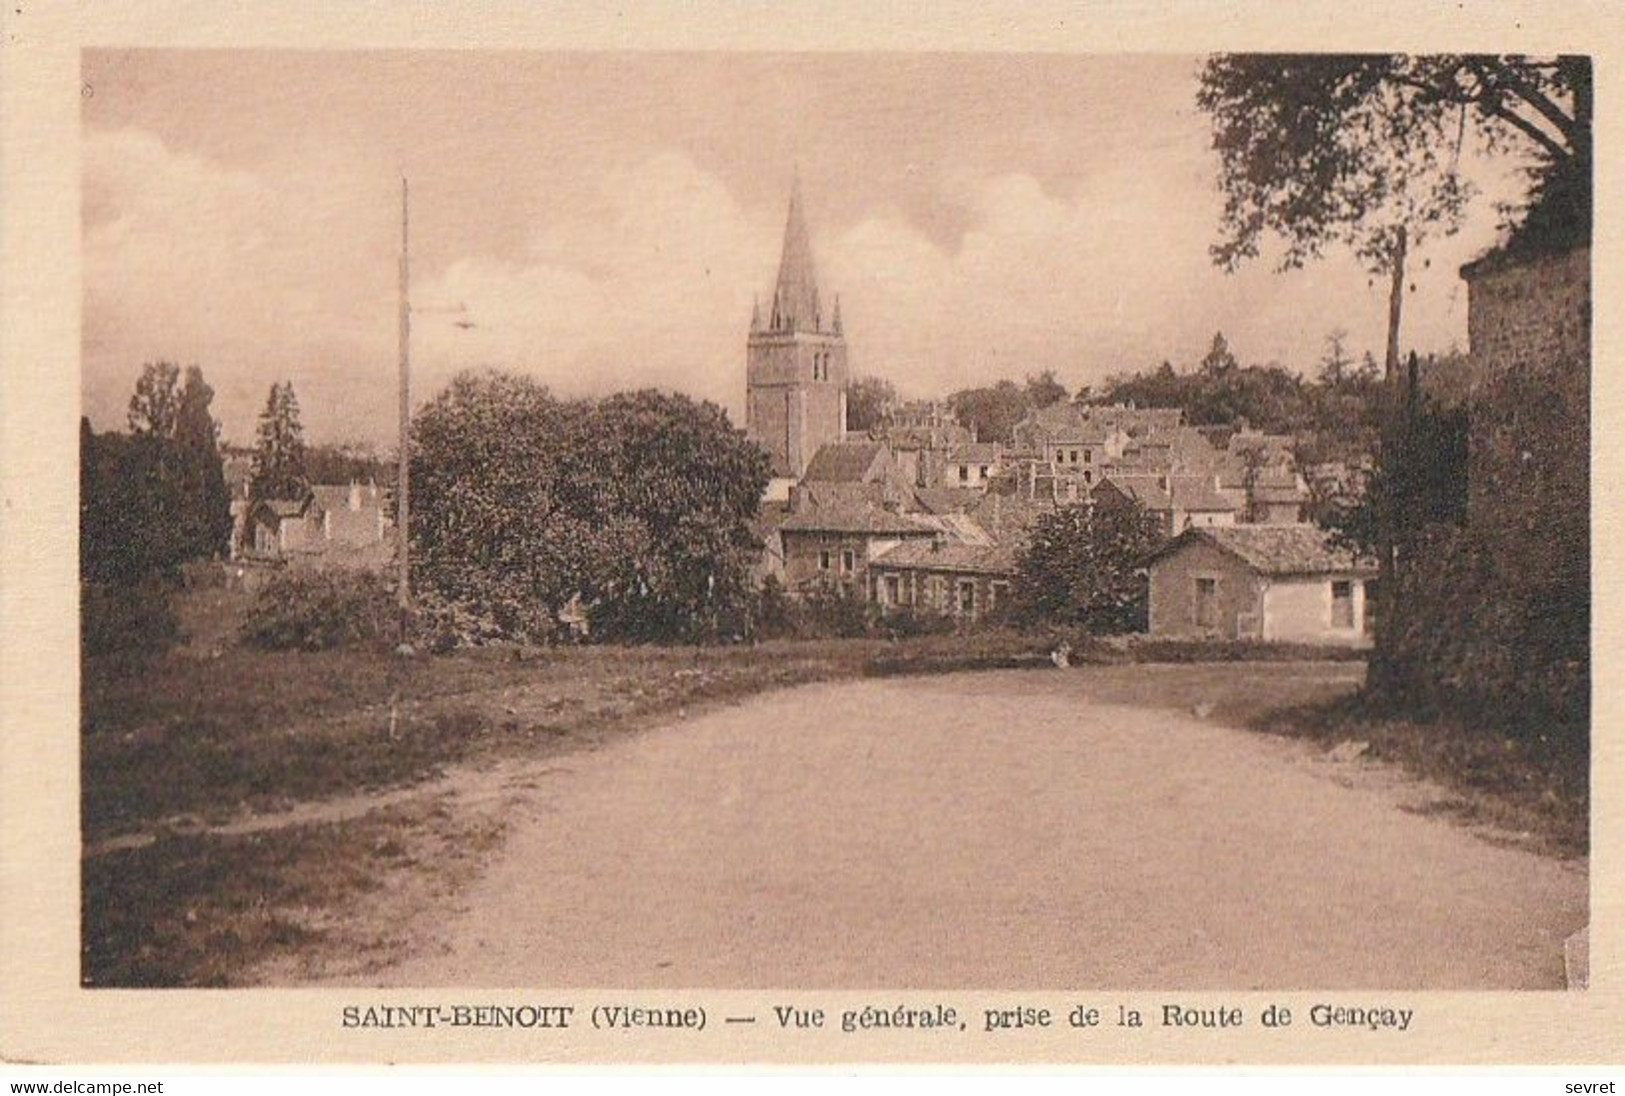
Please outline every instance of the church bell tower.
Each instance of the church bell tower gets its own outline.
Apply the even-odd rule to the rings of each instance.
[[[771,474],[778,479],[800,480],[818,447],[841,439],[845,429],[848,365],[838,297],[831,312],[825,315],[820,298],[798,180],[793,184],[776,286],[765,318],[759,303],[754,307],[747,345],[746,434],[771,454]]]

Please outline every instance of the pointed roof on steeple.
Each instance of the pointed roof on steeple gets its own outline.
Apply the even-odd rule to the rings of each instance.
[[[814,263],[809,236],[802,208],[800,179],[798,171],[793,183],[773,304],[770,328],[777,331],[817,331],[823,326]]]

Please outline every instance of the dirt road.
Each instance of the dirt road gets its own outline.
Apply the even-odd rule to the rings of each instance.
[[[540,780],[502,853],[418,956],[367,981],[394,985],[786,987],[1389,988],[1555,988],[1563,985],[1562,940],[1586,921],[1585,867],[1499,846],[1451,822],[1400,809],[1418,790],[1357,763],[1333,764],[1297,745],[1170,710],[1110,705],[1092,697],[1088,672],[1015,671],[804,687],[682,722],[599,752],[572,756]]]

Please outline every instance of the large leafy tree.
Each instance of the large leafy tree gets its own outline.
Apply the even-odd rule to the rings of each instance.
[[[306,456],[298,403],[291,381],[272,384],[259,419],[256,449],[251,473],[250,492],[257,499],[300,499],[308,493],[309,485],[305,464]]]
[[[127,421],[132,435],[167,440],[175,436],[180,410],[180,369],[175,363],[161,360],[145,364],[128,405]]]
[[[1050,406],[1067,398],[1068,390],[1056,377],[1051,369],[1026,376],[1024,387],[1027,402],[1032,408],[1039,409]]]
[[[866,376],[853,379],[847,386],[847,416],[845,427],[848,431],[859,433],[867,432],[881,425],[887,413],[896,400],[896,391],[891,382],[879,377]]]
[[[159,469],[160,448],[133,435],[110,432],[95,434],[87,419],[80,420],[80,576],[85,581],[129,588],[147,579],[169,575],[189,556],[180,518],[182,507],[176,483]]]
[[[1523,153],[1534,181],[1528,222],[1547,232],[1589,232],[1592,94],[1590,61],[1582,57],[1224,54],[1209,58],[1202,71],[1197,105],[1211,117],[1225,203],[1214,260],[1230,269],[1259,254],[1265,236],[1282,241],[1281,267],[1297,267],[1336,243],[1351,246],[1373,272],[1391,277],[1387,371],[1397,374],[1406,255],[1433,235],[1455,232],[1470,192],[1456,168],[1469,125],[1489,148]]]
[[[1214,379],[1222,379],[1230,376],[1239,368],[1239,364],[1226,339],[1222,332],[1216,332],[1210,345],[1210,349],[1199,364],[1199,371],[1206,377]]]
[[[1099,635],[1143,631],[1147,624],[1148,580],[1144,560],[1162,539],[1158,526],[1138,502],[1120,506],[1071,506],[1040,516],[1018,558],[1012,589],[1017,613],[1027,620],[1081,626]]]
[[[184,503],[185,523],[184,538],[198,556],[207,556],[222,553],[228,548],[231,528],[230,495],[225,479],[219,441],[219,425],[212,415],[213,389],[207,384],[199,367],[188,366],[179,396],[175,427],[174,444],[177,451],[179,487]]]
[[[226,550],[231,526],[230,503],[219,447],[219,427],[211,412],[213,392],[196,364],[183,372],[173,362],[159,361],[145,365],[128,406],[129,454],[117,460],[120,479],[137,474],[154,480],[141,497],[153,521],[164,528],[163,540],[173,539],[181,556],[205,557]]]
[[[461,375],[415,418],[413,432],[413,549],[424,584],[442,597],[483,617],[504,635],[544,636],[555,630],[560,610],[573,603],[585,607],[597,638],[644,640],[713,638],[742,629],[754,543],[753,524],[767,480],[766,458],[715,405],[655,391],[624,393],[599,401],[560,401],[534,381],[498,372]]]
[[[1013,428],[1028,412],[1032,406],[1025,389],[1012,380],[1004,379],[993,385],[961,390],[949,395],[948,402],[959,423],[972,430],[978,441],[1011,442]]]

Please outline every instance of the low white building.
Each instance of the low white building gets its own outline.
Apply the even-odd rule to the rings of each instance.
[[[1333,542],[1328,532],[1310,524],[1191,527],[1160,549],[1150,560],[1149,633],[1166,638],[1247,640],[1369,646],[1377,564]]]

